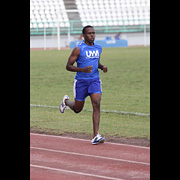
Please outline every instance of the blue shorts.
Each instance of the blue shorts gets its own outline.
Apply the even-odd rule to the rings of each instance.
[[[93,94],[97,93],[102,94],[101,83],[100,79],[98,78],[96,79],[88,79],[84,80],[86,79],[78,80],[74,79],[74,98],[78,101],[84,101],[86,97],[92,94]]]

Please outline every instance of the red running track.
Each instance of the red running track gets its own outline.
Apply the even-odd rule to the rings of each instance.
[[[30,133],[30,180],[108,180],[135,180],[133,179],[142,180],[150,180],[150,147],[145,147],[106,142],[98,145],[92,145],[90,140],[85,140],[81,139],[58,136],[47,135],[43,134],[38,134]]]

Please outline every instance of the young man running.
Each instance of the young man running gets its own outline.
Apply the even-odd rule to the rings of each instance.
[[[82,111],[85,102],[86,96],[90,96],[92,104],[93,110],[93,131],[94,135],[92,140],[92,144],[104,143],[105,139],[105,138],[100,135],[98,131],[99,131],[100,114],[100,104],[102,91],[101,90],[101,82],[100,80],[98,68],[100,68],[105,74],[108,70],[107,67],[101,64],[100,61],[100,56],[102,51],[102,47],[101,46],[94,43],[95,37],[95,32],[93,27],[88,25],[83,28],[82,33],[85,41],[81,41],[78,45],[78,46],[74,48],[69,58],[67,63],[66,68],[68,71],[77,72],[74,81],[74,96],[75,100],[74,101],[70,101],[68,96],[66,94],[64,97],[59,107],[61,113],[65,113],[64,112],[67,106],[71,109],[76,113],[78,113]],[[76,61],[77,67],[73,65]]]

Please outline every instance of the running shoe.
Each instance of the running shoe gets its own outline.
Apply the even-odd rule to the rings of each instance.
[[[70,98],[66,95],[63,97],[63,99],[60,105],[59,104],[59,109],[61,113],[65,113],[64,112],[67,107],[65,104],[65,100]]]
[[[92,139],[92,144],[95,145],[100,143],[104,143],[105,139],[106,138],[102,137],[99,133]]]

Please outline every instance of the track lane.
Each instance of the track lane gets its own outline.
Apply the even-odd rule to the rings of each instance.
[[[64,176],[66,180],[72,179],[76,180],[86,176],[86,179],[104,179],[101,177],[108,177],[106,179],[110,178],[119,179],[131,179],[146,180],[150,179],[149,153],[150,149],[132,146],[110,144],[106,143],[98,145],[91,145],[89,141],[81,141],[65,138],[59,138],[52,136],[44,136],[36,134],[37,135],[32,134],[30,135],[31,141],[30,140],[31,147],[30,151],[31,175],[31,180],[33,180],[46,174],[46,177],[51,176],[53,173],[51,180],[53,180],[53,177],[63,179]]]
[[[78,172],[80,172],[86,174],[90,174],[98,176],[103,176],[115,178],[126,179],[134,179],[132,178],[137,177],[140,179],[146,177],[148,177],[149,173],[149,166],[140,164],[136,164],[127,162],[116,161],[108,159],[99,159],[95,157],[78,156],[73,154],[68,154],[53,152],[39,150],[35,149],[31,149],[31,158],[30,163],[34,165],[49,167],[57,169],[61,169],[69,171]]]
[[[135,161],[139,162],[150,163],[150,150],[148,147],[147,149],[139,147],[134,146],[111,144],[105,143],[97,145],[92,145],[90,141],[83,141],[79,140],[79,141],[71,139],[52,136],[48,136],[34,135],[31,134],[30,139],[31,137],[31,146],[33,147],[37,147],[51,149],[52,146],[54,150],[69,151],[70,151],[74,152],[74,148],[76,153],[79,153],[92,155],[123,159],[125,159],[131,161]]]

